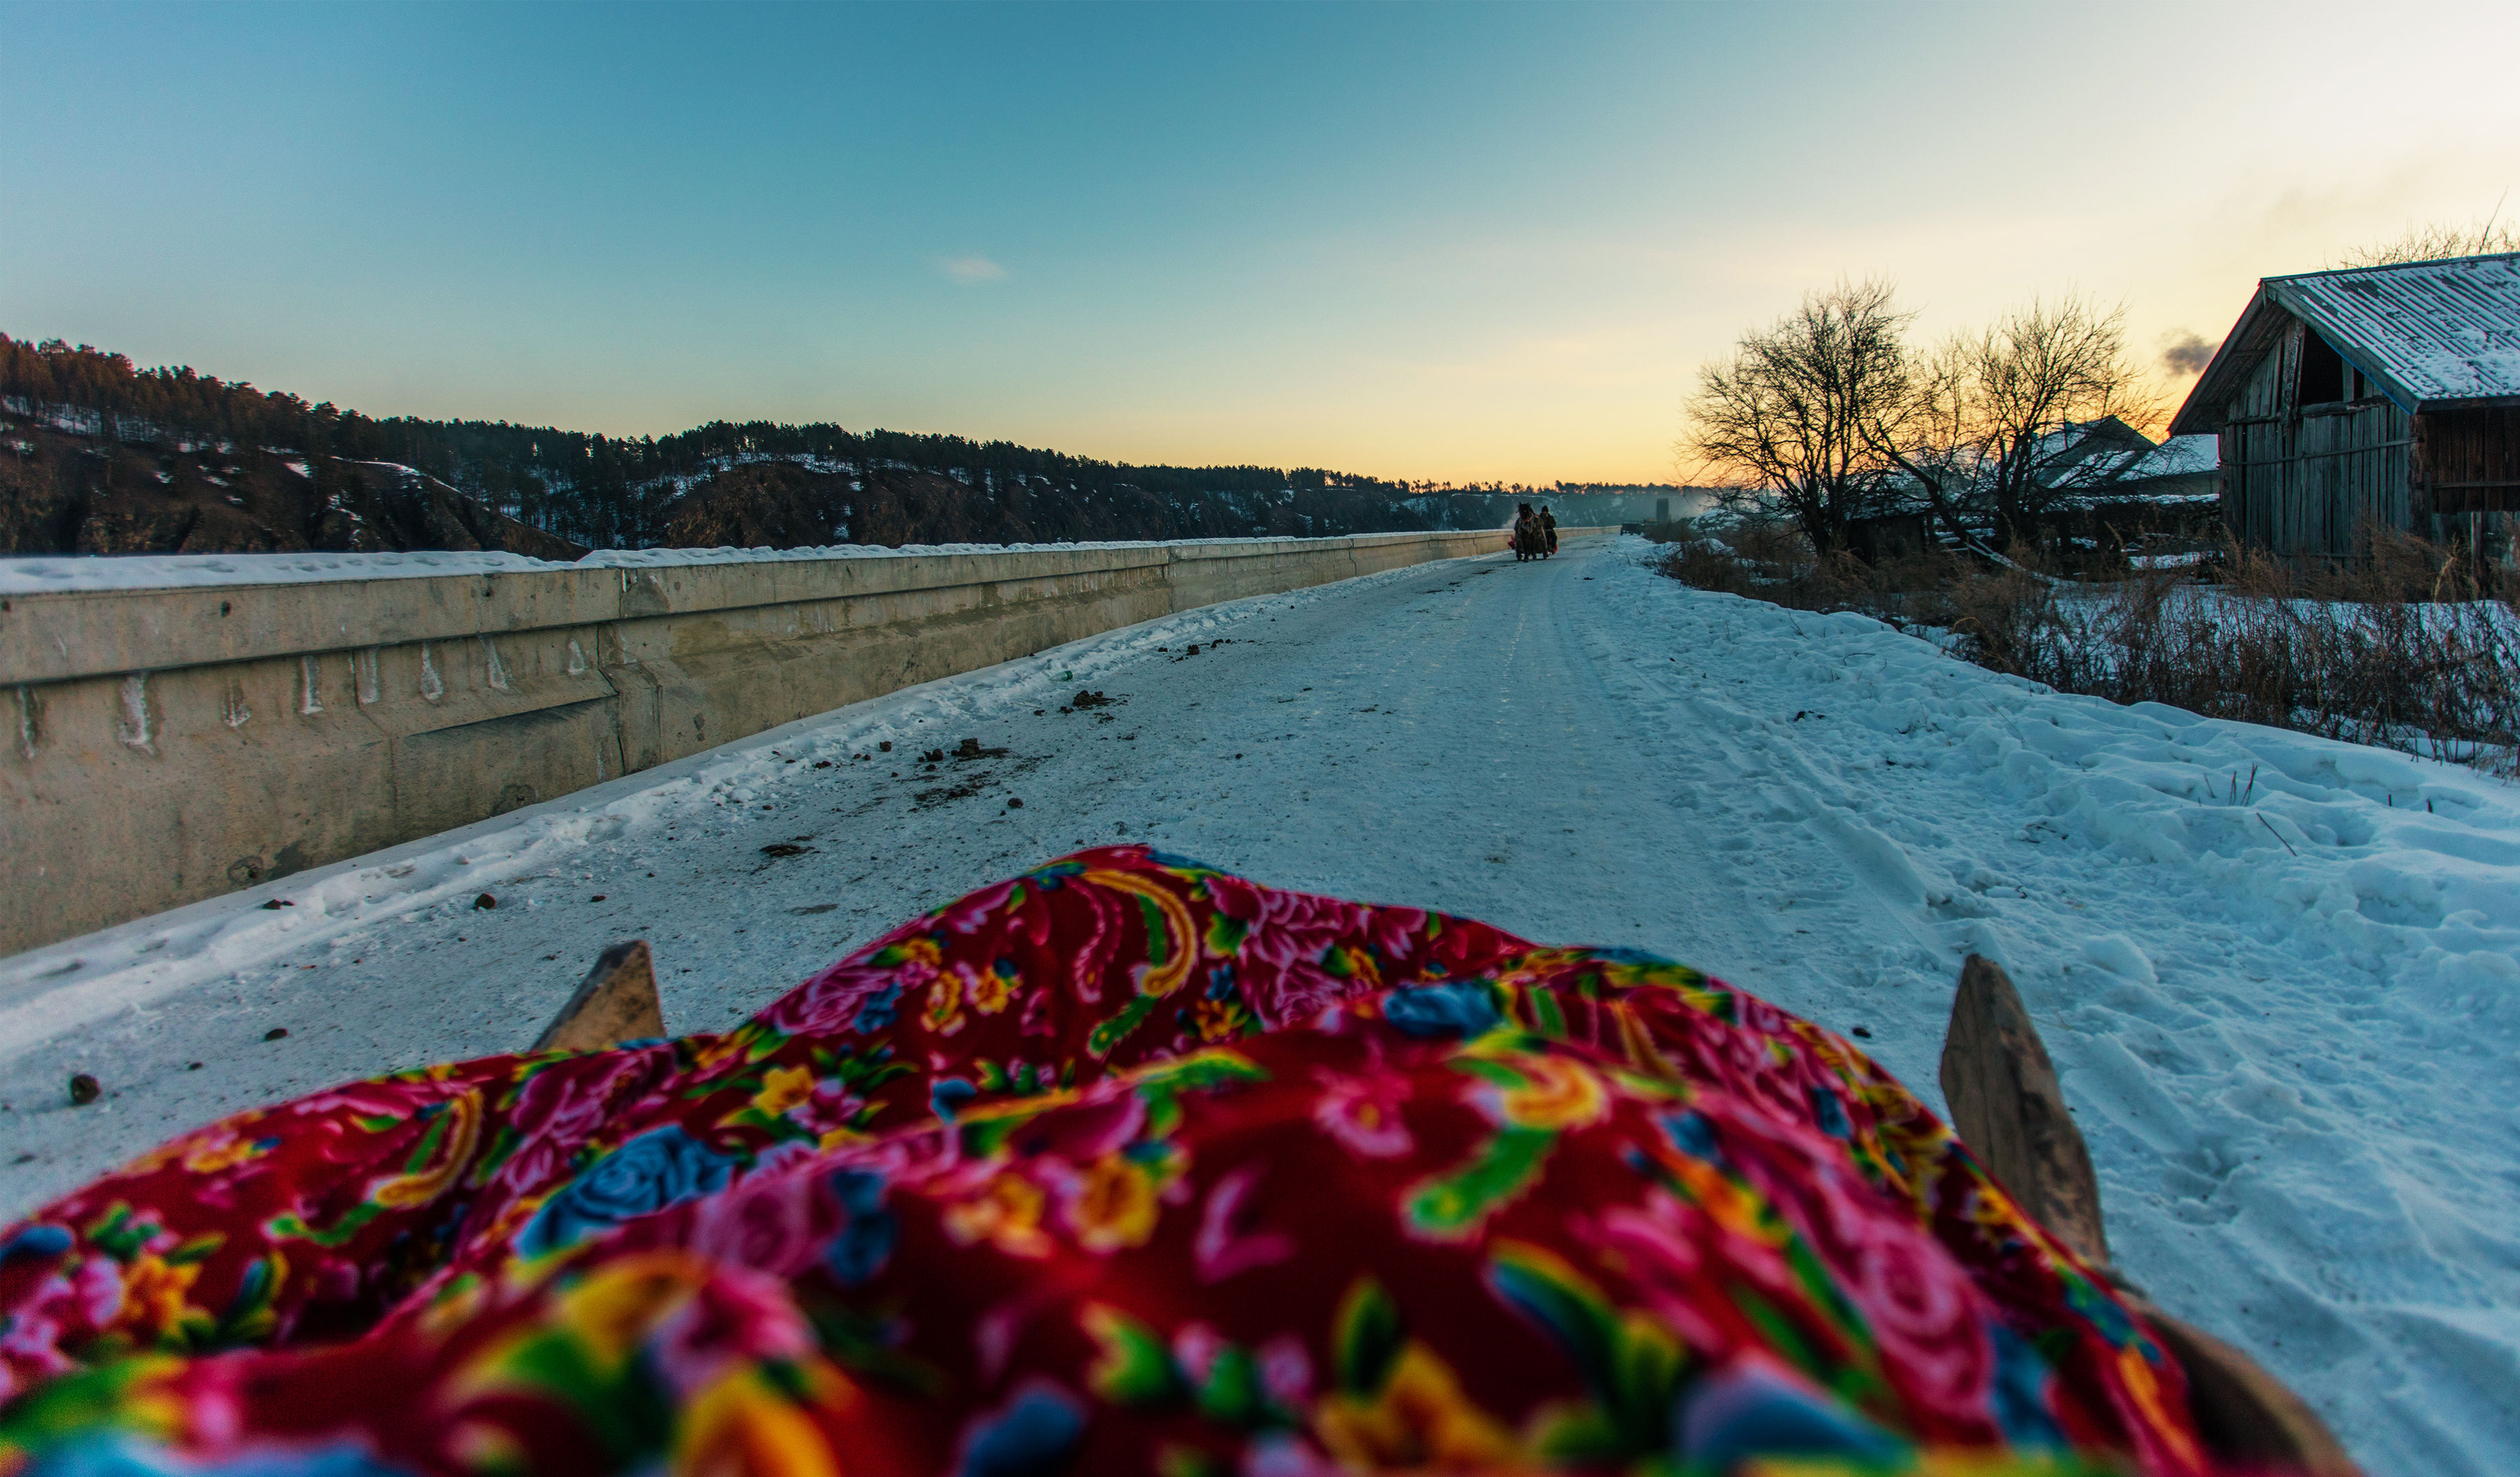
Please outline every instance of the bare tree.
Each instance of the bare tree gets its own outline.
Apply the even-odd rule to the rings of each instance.
[[[2126,344],[2124,306],[2105,309],[2070,293],[2052,304],[2036,299],[1982,331],[1958,335],[1912,364],[1903,378],[1904,396],[1864,427],[1867,442],[1914,479],[1937,514],[1956,533],[1960,507],[1991,520],[2001,546],[2028,539],[2058,506],[2125,474],[2132,457],[2093,456],[2081,428],[2114,417],[2140,432],[2159,421],[2165,407]]]
[[[2478,226],[2456,227],[2442,221],[2411,227],[2395,239],[2347,250],[2335,264],[2341,267],[2367,267],[2479,254],[2520,251],[2520,227],[2497,224],[2500,205]]]
[[[1701,368],[1698,388],[1687,406],[1689,429],[1683,446],[1728,486],[1716,496],[1728,510],[1782,508],[1823,555],[1845,546],[1847,522],[1880,502],[1890,463],[1865,431],[1895,412],[1908,396],[1901,336],[1911,316],[1894,308],[1890,285],[1868,280],[1807,294],[1799,308],[1768,329],[1743,336],[1730,359]]]

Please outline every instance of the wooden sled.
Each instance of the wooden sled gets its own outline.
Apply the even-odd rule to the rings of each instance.
[[[2309,1405],[2237,1349],[2166,1314],[2116,1272],[2109,1259],[2097,1185],[2085,1141],[2068,1112],[2050,1058],[2015,988],[2000,966],[1973,954],[1964,963],[1938,1074],[1957,1133],[1982,1165],[2021,1205],[2124,1295],[2159,1335],[2188,1376],[2191,1410],[2205,1443],[2217,1457],[2242,1469],[2297,1473],[2307,1477],[2359,1477],[2359,1469]]]
[[[2192,1413],[2213,1455],[2244,1470],[2264,1469],[2312,1477],[2361,1477],[2341,1446],[2308,1405],[2237,1349],[2164,1313],[2116,1272],[2109,1259],[2096,1179],[2083,1138],[2068,1112],[2052,1063],[2017,991],[2000,965],[1973,954],[1964,964],[1938,1073],[1955,1130],[1987,1171],[2031,1214],[2121,1292],[2155,1330],[2188,1376]],[[659,994],[648,944],[635,939],[608,948],[535,1043],[533,1052],[596,1050],[664,1035]]]

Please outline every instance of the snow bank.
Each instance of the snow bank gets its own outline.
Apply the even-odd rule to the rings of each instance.
[[[0,559],[0,594],[12,595],[65,591],[133,590],[322,582],[378,578],[399,578],[560,569],[570,565],[501,552],[433,552],[40,557]]]
[[[1134,541],[1082,541],[1047,544],[920,544],[897,546],[840,545],[782,549],[749,548],[601,550],[570,563],[501,552],[334,553],[41,557],[0,559],[0,594],[301,583],[362,579],[562,570],[572,568],[643,568],[1008,553],[1254,545],[1289,542],[1283,537]],[[1406,533],[1351,537],[1416,536]]]
[[[998,544],[961,543],[881,546],[850,544],[781,549],[721,547],[706,549],[667,548],[595,551],[578,561],[577,567],[676,567],[707,564],[804,561],[837,559],[894,558],[1010,553],[1140,550],[1156,547],[1223,547],[1289,542],[1289,538],[1272,536],[1138,541],[1082,541]],[[1347,537],[1418,536],[1415,532],[1395,535],[1359,534]],[[1435,532],[1458,532],[1466,530],[1431,530]]]

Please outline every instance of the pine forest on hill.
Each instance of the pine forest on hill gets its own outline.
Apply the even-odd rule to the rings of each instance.
[[[1502,526],[1519,499],[1549,499],[1568,524],[1644,519],[1680,487],[1469,486],[1393,481],[1309,468],[1128,466],[953,435],[849,431],[833,424],[715,423],[666,437],[624,438],[494,422],[380,418],[178,368],[136,369],[126,355],[0,337],[0,555],[286,552],[303,550],[498,549],[556,559],[617,547],[769,547],[1282,536]]]

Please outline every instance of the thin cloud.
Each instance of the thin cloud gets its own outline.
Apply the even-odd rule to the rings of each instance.
[[[2218,347],[2191,330],[2181,334],[2167,336],[2161,354],[2161,361],[2174,375],[2182,378],[2198,375],[2211,361]]]
[[[943,259],[940,264],[941,270],[950,278],[958,283],[972,284],[1004,280],[1009,275],[1004,267],[983,255],[969,254]]]

